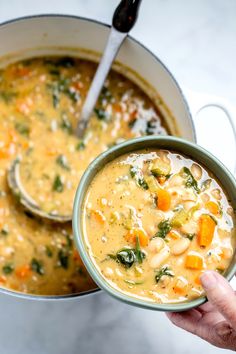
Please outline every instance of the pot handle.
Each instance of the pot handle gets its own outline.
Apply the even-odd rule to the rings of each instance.
[[[212,95],[195,92],[189,90],[185,90],[185,91],[190,103],[191,111],[194,120],[198,119],[197,118],[198,113],[199,113],[206,108],[211,107],[213,107],[218,108],[224,112],[227,119],[231,127],[234,139],[234,156],[236,156],[236,125],[235,127],[236,119],[236,110],[234,106],[227,100],[221,97],[216,96]],[[234,174],[236,174],[236,158],[235,160],[233,170]]]

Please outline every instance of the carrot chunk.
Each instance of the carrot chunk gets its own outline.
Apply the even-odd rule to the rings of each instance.
[[[139,242],[142,247],[146,247],[147,246],[149,242],[149,238],[145,230],[138,228],[132,228],[125,236],[125,240],[129,242],[135,244],[136,242],[136,240],[137,236],[139,238]]]
[[[57,149],[53,147],[51,148],[47,148],[47,150],[45,152],[47,156],[55,156],[59,153],[58,149]]]
[[[0,276],[0,284],[2,284],[6,283],[6,277],[4,276]]]
[[[92,209],[91,214],[94,218],[94,220],[95,220],[100,224],[104,224],[106,220],[105,216],[103,214],[100,210],[93,210]]]
[[[27,76],[30,74],[30,69],[26,67],[19,67],[15,69],[15,77],[19,77],[19,78]]]
[[[195,284],[199,286],[201,285],[200,277],[202,273],[201,273],[197,275],[194,280]]]
[[[113,106],[114,111],[118,113],[122,113],[122,108],[120,104],[119,103],[115,103]]]
[[[195,270],[201,270],[203,267],[203,259],[200,255],[196,254],[188,254],[186,258],[186,262],[185,264],[186,268],[192,269]]]
[[[7,148],[4,148],[0,149],[0,159],[3,159],[11,157],[10,156],[9,150]]]
[[[216,203],[212,201],[208,201],[205,205],[205,208],[211,213],[215,215],[218,215],[220,211],[219,205]]]
[[[31,274],[31,270],[29,265],[23,265],[16,268],[15,272],[16,276],[22,279],[28,278]]]
[[[77,250],[75,249],[73,252],[73,259],[76,261],[80,261],[81,259],[79,254]]]
[[[216,223],[210,215],[204,214],[200,216],[199,222],[199,226],[198,239],[199,245],[205,247],[210,245],[213,239]]]
[[[158,209],[162,210],[163,211],[168,211],[170,209],[171,201],[171,196],[169,192],[163,189],[159,189],[157,193],[157,205]]]
[[[179,277],[175,283],[173,289],[175,293],[180,295],[186,293],[187,288],[188,284],[188,282],[185,278],[181,277]]]

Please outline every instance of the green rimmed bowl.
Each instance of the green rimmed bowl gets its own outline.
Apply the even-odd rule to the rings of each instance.
[[[133,152],[147,148],[163,149],[176,151],[189,157],[204,166],[215,175],[220,182],[227,196],[229,196],[233,208],[236,209],[236,181],[233,176],[225,166],[213,155],[198,145],[179,138],[168,136],[149,136],[129,140],[110,149],[99,155],[87,168],[82,177],[75,196],[73,212],[73,227],[75,242],[81,257],[89,273],[98,286],[114,297],[128,304],[148,309],[163,311],[184,311],[198,306],[202,304],[207,300],[206,297],[201,297],[195,300],[177,303],[156,303],[133,297],[121,292],[110,285],[99,272],[89,255],[86,245],[83,233],[83,229],[82,216],[84,201],[88,188],[96,175],[107,163],[124,154]],[[224,275],[229,281],[236,272],[236,251],[234,254],[231,263]]]

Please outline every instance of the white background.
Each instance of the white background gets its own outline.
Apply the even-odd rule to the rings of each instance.
[[[195,337],[180,330],[171,325],[163,314],[134,308],[121,304],[102,293],[94,296],[69,302],[51,303],[26,301],[0,295],[0,354],[121,354],[141,354],[145,353],[152,354],[200,354],[214,354],[227,352],[213,347]],[[146,45],[167,65],[181,85],[201,94],[206,93],[224,97],[233,105],[236,101],[236,0],[143,0],[138,23],[131,34]],[[0,0],[0,22],[26,15],[44,13],[60,13],[78,15],[110,23],[113,10],[117,4],[118,0],[42,0],[38,1],[28,0]],[[230,129],[223,115],[214,109],[210,109],[198,117],[197,122],[199,142],[217,154],[231,169],[235,158],[235,148]],[[192,94],[189,102],[192,108],[198,104],[198,96]]]

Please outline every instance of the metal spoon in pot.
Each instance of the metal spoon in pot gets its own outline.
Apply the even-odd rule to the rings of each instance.
[[[83,137],[89,121],[92,112],[94,108],[108,73],[117,54],[122,44],[130,31],[133,27],[136,21],[141,0],[122,0],[116,9],[113,16],[112,25],[106,46],[102,57],[96,72],[84,103],[76,130],[76,135],[79,139]],[[14,195],[18,198],[20,203],[29,211],[36,216],[56,222],[67,222],[72,219],[72,215],[61,215],[54,213],[49,213],[42,210],[39,206],[30,196],[26,191],[20,180],[20,166],[21,160],[18,158],[13,161],[8,173],[8,184]]]

